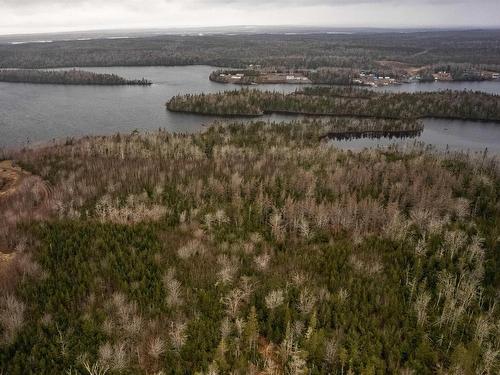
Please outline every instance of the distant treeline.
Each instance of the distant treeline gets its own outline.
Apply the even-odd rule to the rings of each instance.
[[[66,71],[56,70],[47,71],[43,70],[8,69],[6,70],[0,70],[0,81],[6,82],[27,83],[52,84],[90,85],[151,85],[151,82],[145,79],[135,80],[128,80],[117,75],[113,74],[101,74],[75,69]]]
[[[201,64],[239,68],[245,68],[251,64],[272,67],[303,68],[336,67],[370,69],[380,69],[379,61],[395,61],[416,66],[424,66],[445,63],[465,63],[469,64],[498,66],[500,59],[500,31],[494,30],[443,31],[398,33],[361,33],[337,35],[327,34],[290,35],[278,34],[227,35],[184,36],[174,35],[141,38],[76,41],[59,41],[51,43],[37,43],[13,45],[5,44],[0,46],[0,68],[40,68],[84,66],[164,66]]]
[[[394,119],[441,118],[496,121],[500,121],[500,96],[468,91],[447,91],[424,93],[379,93],[368,90],[350,88],[308,87],[290,94],[285,94],[278,92],[250,90],[239,90],[222,92],[213,94],[179,95],[174,97],[167,103],[167,107],[170,111],[222,116],[258,116],[268,113],[282,113],[312,115],[350,116]]]

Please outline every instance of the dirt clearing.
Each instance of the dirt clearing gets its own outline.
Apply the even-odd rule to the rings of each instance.
[[[3,199],[12,194],[16,192],[19,187],[24,179],[30,175],[30,173],[23,170],[19,167],[13,165],[12,161],[8,160],[0,162],[0,199]]]

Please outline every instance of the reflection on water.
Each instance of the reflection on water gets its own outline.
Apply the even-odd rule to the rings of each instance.
[[[463,150],[478,151],[480,152],[486,149],[490,152],[496,153],[500,153],[500,124],[494,123],[464,121],[452,120],[426,119],[424,122],[424,130],[420,135],[412,138],[404,138],[384,137],[376,139],[370,138],[353,139],[346,141],[340,141],[332,140],[331,143],[336,146],[345,149],[359,150],[369,147],[386,147],[392,145],[396,145],[406,147],[422,144],[430,145],[439,150],[446,150],[456,151]]]
[[[238,88],[238,86],[228,86],[209,81],[208,76],[216,68],[207,66],[188,66],[186,67],[120,67],[88,68],[84,69],[102,73],[114,73],[129,79],[146,78],[154,82],[151,87],[135,86],[77,86],[0,83],[0,147],[11,147],[47,141],[56,138],[75,137],[92,134],[111,134],[119,132],[128,133],[136,129],[149,131],[161,128],[173,132],[194,132],[213,121],[213,118],[168,112],[164,105],[173,95],[190,93],[213,92]],[[500,124],[496,124],[435,120],[427,120],[425,132],[416,140],[440,146],[448,145],[455,148],[487,149],[499,151],[500,137]],[[447,88],[480,90],[500,94],[500,82],[462,83],[443,83],[403,85],[383,88],[394,91],[438,90]],[[392,143],[390,139],[371,140],[361,139],[337,144],[341,147],[358,148],[387,143]],[[297,90],[296,85],[267,85],[254,87],[263,90],[276,90],[287,93]],[[298,117],[272,115],[263,119],[267,121],[277,121],[290,120]]]

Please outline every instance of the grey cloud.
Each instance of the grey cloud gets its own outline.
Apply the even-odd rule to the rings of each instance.
[[[400,27],[439,26],[477,26],[500,27],[500,0],[0,0],[0,34],[51,30],[77,30],[103,28],[161,28],[175,26],[216,26],[252,24],[256,25],[289,24],[307,25]]]
[[[327,6],[350,5],[365,5],[363,4],[376,5],[390,4],[399,5],[411,5],[415,6],[422,5],[450,5],[469,4],[479,6],[482,4],[494,3],[498,3],[499,0],[310,0],[306,1],[302,0],[254,0],[250,1],[246,0],[195,0],[196,2],[208,5],[215,4],[225,4],[229,5],[233,4],[253,6],[260,4],[269,4],[274,5],[278,4],[282,6],[290,5],[313,6]]]
[[[253,1],[244,0],[185,0],[186,3],[194,3],[203,4],[207,6],[214,5],[230,5],[234,4],[241,5],[246,5],[250,7],[257,5],[274,5],[278,4],[284,6],[288,5],[295,6],[323,6],[354,5],[371,4],[371,5],[392,3],[397,4],[403,4],[420,5],[429,4],[433,5],[452,4],[454,5],[466,3],[477,5],[489,3],[495,3],[499,0],[311,0],[307,1],[301,0],[251,0]],[[141,4],[147,8],[147,4],[156,3],[179,3],[179,1],[171,0],[149,0],[145,5],[143,0],[108,0],[104,1],[100,0],[13,0],[0,0],[0,5],[4,5],[13,7],[30,6],[56,5],[72,7],[87,4],[94,4],[124,6]]]

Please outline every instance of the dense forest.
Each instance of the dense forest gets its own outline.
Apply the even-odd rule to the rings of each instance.
[[[396,119],[429,118],[427,117],[458,119],[500,121],[500,96],[480,92],[460,91],[425,92],[417,93],[386,93],[363,89],[353,88],[319,87],[307,87],[290,94],[276,92],[245,89],[208,94],[192,94],[175,96],[167,103],[167,107],[170,111],[222,116],[260,116],[266,113],[282,113],[383,118]]]
[[[39,70],[17,69],[5,69],[0,71],[0,81],[6,82],[23,83],[54,84],[87,85],[141,85],[145,86],[153,84],[144,78],[139,80],[128,80],[117,75],[113,74],[100,74],[76,69],[68,70]]]
[[[218,35],[170,35],[142,38],[69,41],[57,41],[50,43],[0,44],[0,68],[41,68],[85,66],[139,66],[158,65],[165,66],[202,64],[227,67],[244,68],[251,64],[275,67],[302,68],[335,67],[344,68],[379,69],[381,61],[394,61],[419,67],[436,64],[461,63],[479,65],[500,72],[500,31],[490,30],[468,30],[464,31],[397,32],[375,33],[286,35],[282,34]]]
[[[177,135],[164,132],[72,139],[42,148],[22,150],[3,155],[34,174],[27,175],[14,193],[0,200],[0,248],[15,251],[2,256],[0,267],[0,372],[7,374],[380,374],[497,374],[500,345],[500,311],[498,307],[500,232],[500,169],[498,161],[486,155],[435,153],[420,149],[343,151],[333,148],[323,136],[332,125],[312,121],[289,123],[220,124],[195,135]],[[350,128],[355,120],[337,119],[336,127]]]

